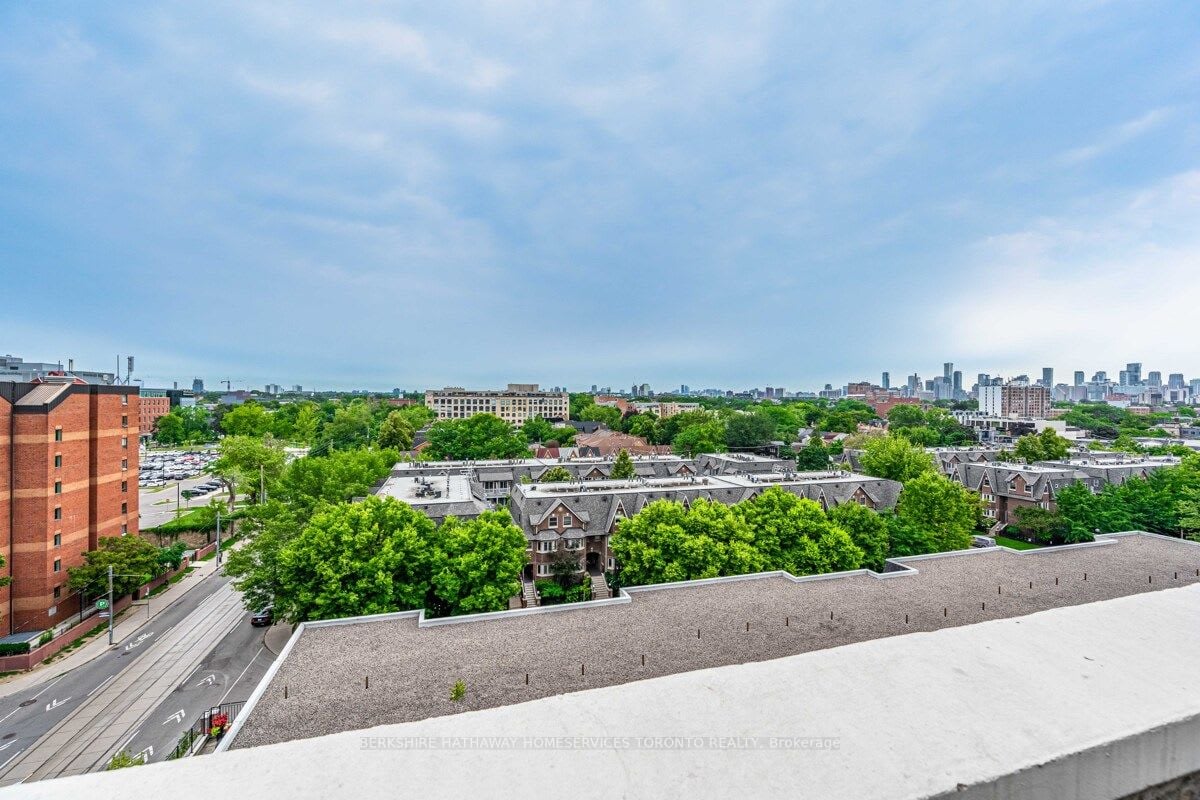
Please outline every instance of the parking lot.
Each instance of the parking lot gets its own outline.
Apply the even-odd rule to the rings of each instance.
[[[200,450],[182,451],[151,451],[142,453],[139,478],[140,527],[144,529],[153,528],[175,518],[177,507],[181,514],[190,508],[208,504],[214,496],[219,496],[222,489],[212,487],[216,480],[207,471],[217,456],[216,450],[206,451]]]

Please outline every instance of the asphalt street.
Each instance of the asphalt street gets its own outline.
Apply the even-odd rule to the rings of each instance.
[[[227,578],[215,573],[190,590],[180,600],[126,637],[105,654],[65,674],[0,700],[0,785],[97,768],[90,760],[104,761],[117,746],[145,752],[149,760],[164,760],[181,734],[206,708],[219,702],[245,699],[274,656],[262,647],[263,628],[253,628]],[[182,716],[173,723],[169,718],[182,710]],[[162,682],[171,678],[173,687]]]

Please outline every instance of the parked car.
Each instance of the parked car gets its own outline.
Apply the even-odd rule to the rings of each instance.
[[[251,617],[251,624],[255,627],[263,627],[273,625],[273,606],[268,606],[256,612]]]

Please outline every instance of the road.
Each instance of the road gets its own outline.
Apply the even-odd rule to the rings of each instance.
[[[271,652],[262,649],[262,629],[252,629],[240,597],[226,578],[215,573],[184,595],[178,602],[126,637],[106,654],[65,674],[0,701],[0,785],[80,773],[102,768],[117,749],[145,750],[148,760],[163,760],[183,732],[216,700],[244,700],[273,658]],[[184,713],[173,723],[168,717],[180,711]]]
[[[179,494],[183,489],[191,488],[213,479],[211,474],[202,474],[195,477],[176,482],[170,483],[163,487],[139,488],[139,525],[141,529],[149,529],[167,522],[175,518],[177,500],[182,514],[190,508],[208,505],[213,497],[220,497],[227,500],[228,496],[224,489],[202,496],[190,499],[184,498]]]

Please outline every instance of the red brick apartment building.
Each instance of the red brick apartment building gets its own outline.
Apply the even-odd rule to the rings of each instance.
[[[3,572],[13,579],[8,587],[0,587],[0,633],[16,633],[49,628],[80,610],[80,598],[67,587],[67,568],[83,564],[83,552],[97,548],[98,538],[138,532],[138,441],[139,399],[137,386],[92,385],[68,376],[52,376],[29,383],[0,382],[0,551],[7,564]]]

